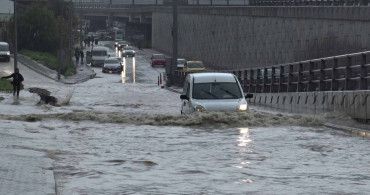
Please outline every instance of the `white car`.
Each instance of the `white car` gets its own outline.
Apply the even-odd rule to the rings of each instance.
[[[129,57],[127,56],[135,57],[135,51],[133,47],[131,46],[125,46],[127,47],[123,47],[122,54],[123,57]]]
[[[185,64],[187,60],[182,58],[178,58],[177,61],[177,69],[179,70],[183,70],[184,66],[184,64]]]
[[[249,108],[246,99],[247,98],[252,98],[253,94],[244,95],[242,88],[236,76],[230,73],[214,73],[209,72],[205,73],[194,73],[188,74],[185,80],[184,84],[183,93],[180,97],[182,101],[181,108],[181,114],[190,114],[196,112],[225,111],[245,111]]]

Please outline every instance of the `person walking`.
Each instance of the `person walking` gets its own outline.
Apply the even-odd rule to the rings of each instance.
[[[21,85],[21,84],[24,80],[23,76],[19,73],[19,69],[17,68],[16,67],[15,72],[8,76],[1,77],[2,79],[13,78],[13,81],[11,82],[13,86],[13,96],[17,95],[17,98],[19,98],[19,93]]]
[[[84,53],[82,49],[80,52],[81,61],[81,65],[83,65],[84,57]]]
[[[79,57],[80,53],[77,47],[75,50],[75,55],[74,53],[76,61],[76,66],[79,62]]]

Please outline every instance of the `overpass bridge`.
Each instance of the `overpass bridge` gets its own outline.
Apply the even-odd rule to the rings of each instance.
[[[370,8],[367,1],[338,1],[334,0],[320,1],[331,5],[323,6],[313,6],[308,3],[317,1],[272,1],[265,1],[264,5],[256,6],[252,5],[255,1],[250,1],[248,6],[223,5],[205,4],[195,4],[179,6],[178,30],[178,55],[187,59],[196,60],[202,60],[208,68],[218,71],[233,72],[242,82],[245,90],[256,94],[251,102],[256,104],[279,108],[294,112],[299,111],[315,113],[340,110],[346,112],[354,118],[366,121],[370,119],[369,77],[370,25]],[[120,17],[132,15],[148,14],[148,18],[151,22],[152,48],[170,55],[172,51],[172,5],[161,4],[147,5],[135,5],[131,4],[111,7],[76,8],[82,15],[86,14],[111,13]],[[171,71],[171,77],[175,84],[181,85],[181,80],[186,73]],[[268,6],[266,2],[280,3],[290,4],[286,6]],[[296,6],[294,2],[304,4],[309,4],[304,6]]]

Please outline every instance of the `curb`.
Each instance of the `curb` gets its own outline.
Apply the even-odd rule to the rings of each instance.
[[[327,127],[340,130],[350,134],[366,137],[370,137],[370,131],[357,128],[350,127],[346,126],[337,125],[330,123],[324,123],[323,125]]]
[[[69,80],[68,76],[67,78],[62,75],[60,80],[57,79],[57,72],[54,70],[52,70],[39,63],[38,62],[33,60],[27,56],[20,54],[18,54],[19,56],[18,60],[24,65],[34,71],[42,75],[55,81],[64,83],[65,84],[75,84],[79,83],[84,82],[95,77],[96,75],[96,73],[92,71],[92,74],[88,75],[81,76],[81,78],[79,79],[73,79]]]

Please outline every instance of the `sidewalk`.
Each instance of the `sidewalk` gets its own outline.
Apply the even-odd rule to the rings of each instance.
[[[50,69],[42,64],[35,61],[26,56],[19,54],[18,55],[18,60],[23,64],[29,68],[40,74],[45,76],[56,81],[58,81],[58,74],[57,71]],[[77,67],[76,74],[68,77],[64,77],[63,75],[60,75],[60,79],[59,82],[61,82],[67,84],[74,84],[82,82],[84,82],[95,77],[96,73],[89,67],[85,65],[80,65]]]

